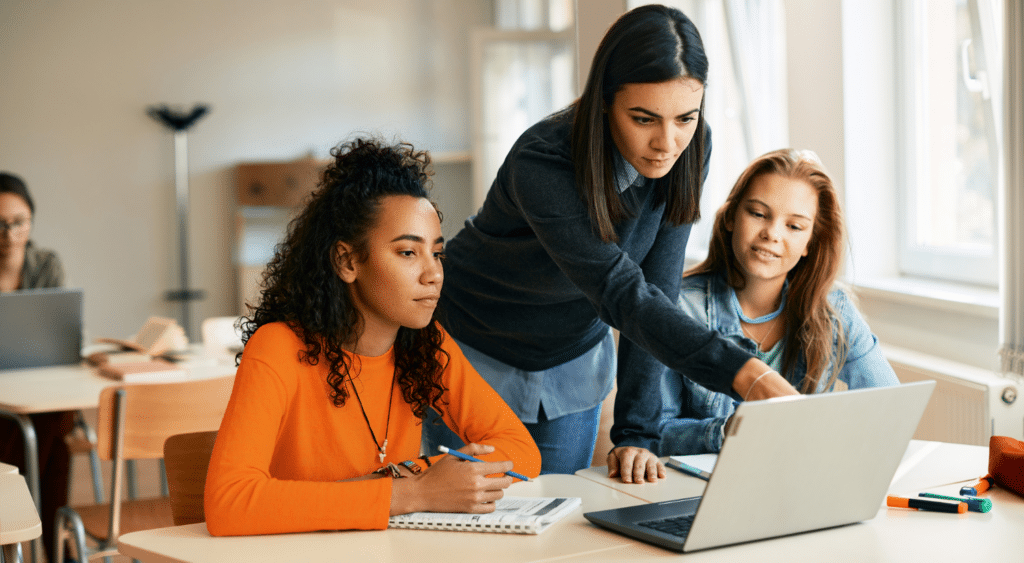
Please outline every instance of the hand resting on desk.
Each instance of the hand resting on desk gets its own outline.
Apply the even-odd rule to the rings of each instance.
[[[515,479],[503,474],[513,469],[512,461],[474,463],[463,461],[451,455],[445,455],[419,474],[393,480],[390,514],[395,515],[413,512],[440,512],[489,513],[495,510],[494,502],[504,496],[504,490],[510,486]],[[474,456],[486,455],[495,451],[492,445],[470,444],[457,451]]]
[[[632,446],[615,447],[607,456],[608,477],[619,477],[625,483],[636,483],[655,482],[666,477],[664,466],[653,453],[646,449]]]

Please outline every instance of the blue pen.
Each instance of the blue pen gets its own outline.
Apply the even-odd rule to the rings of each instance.
[[[442,445],[438,447],[439,451],[457,457],[466,461],[475,462],[484,462],[482,460],[455,450],[451,450],[447,447]],[[505,474],[523,481],[529,481],[529,478],[525,476],[508,470]]]
[[[675,459],[670,459],[666,463],[666,465],[685,473],[707,481],[711,478],[711,473]]]

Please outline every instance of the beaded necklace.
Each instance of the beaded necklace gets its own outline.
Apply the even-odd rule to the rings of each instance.
[[[388,437],[390,422],[391,407],[392,403],[395,380],[395,375],[393,374],[389,397],[387,421],[384,437],[382,445],[378,445],[378,442],[360,398],[360,397],[350,373],[349,372],[348,376],[363,415],[375,446],[379,453],[378,455],[380,463],[383,463],[386,456],[386,450],[388,443]]]

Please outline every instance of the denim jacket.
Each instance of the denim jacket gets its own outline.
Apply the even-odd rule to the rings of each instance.
[[[727,395],[711,391],[667,368],[662,379],[662,408],[658,455],[682,455],[719,452],[724,439],[724,425],[738,403]],[[875,337],[849,297],[842,289],[834,288],[828,298],[843,326],[849,348],[833,390],[891,386],[899,383],[893,370],[885,358]],[[682,310],[752,353],[756,350],[756,343],[743,334],[739,320],[731,304],[734,291],[720,275],[702,274],[684,278],[678,302]],[[798,385],[806,373],[806,364],[801,359],[790,381]],[[817,392],[823,392],[824,382]]]

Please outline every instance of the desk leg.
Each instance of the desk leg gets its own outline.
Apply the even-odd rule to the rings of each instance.
[[[21,428],[24,443],[25,477],[27,486],[35,502],[37,513],[41,513],[41,493],[39,479],[38,440],[34,427],[29,416],[22,414],[0,410],[0,415],[15,421]],[[42,563],[43,555],[42,536],[32,540],[31,546],[32,562],[37,563]],[[48,524],[43,522],[44,526]],[[53,525],[52,521],[49,525]]]
[[[3,563],[22,563],[21,550],[20,543],[2,545],[2,559]]]

